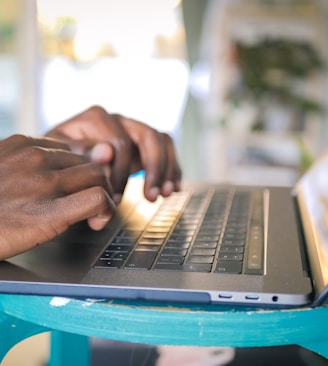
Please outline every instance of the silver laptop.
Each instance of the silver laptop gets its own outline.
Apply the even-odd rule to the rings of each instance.
[[[328,155],[315,164],[293,189],[282,187],[253,187],[205,184],[185,184],[183,191],[153,203],[146,201],[142,194],[143,179],[139,177],[131,178],[118,211],[111,223],[100,232],[91,231],[85,222],[78,223],[56,239],[27,252],[0,263],[0,293],[13,293],[112,299],[133,299],[151,301],[182,302],[290,307],[308,305],[317,306],[325,301],[327,294],[328,270]]]

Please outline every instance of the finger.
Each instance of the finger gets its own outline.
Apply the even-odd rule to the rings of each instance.
[[[158,195],[161,193],[161,187],[165,181],[167,168],[168,164],[168,158],[166,154],[166,150],[165,143],[163,139],[161,134],[159,134],[157,139],[150,139],[147,145],[151,146],[154,152],[153,156],[145,156],[146,152],[142,149],[141,154],[141,160],[143,161],[145,172],[145,197],[151,200],[156,200]]]
[[[103,164],[107,171],[110,169],[110,174],[107,174],[110,178],[114,194],[114,200],[117,204],[120,202],[129,176],[131,173],[132,156],[131,149],[131,144],[124,135],[124,141],[119,142],[117,137],[112,136],[111,143],[107,142],[102,142],[94,144],[92,148],[86,153],[91,157],[91,161]]]
[[[91,161],[105,165],[108,165],[112,163],[114,159],[115,153],[113,146],[107,142],[100,142],[95,140],[87,139],[79,141],[67,140],[67,143],[69,143],[71,149],[74,154],[85,155],[90,158]]]
[[[88,153],[91,159],[91,161],[103,164],[109,163],[113,161],[115,156],[114,149],[109,143],[96,143]]]
[[[113,161],[114,157],[114,150],[110,144],[108,143],[98,143],[97,145],[96,143],[88,154],[89,155],[92,162],[100,163],[102,167],[107,178],[110,179],[111,175],[111,171],[110,164]],[[114,199],[115,203],[119,203],[120,201],[115,200],[115,196]],[[113,189],[112,192],[113,194]]]
[[[36,138],[32,137],[34,138],[30,138],[30,146],[37,146],[49,149],[53,149],[70,151],[70,148],[68,144],[58,140],[51,138]]]
[[[166,175],[163,183],[161,187],[161,194],[165,197],[171,195],[175,191],[179,191],[181,188],[181,181],[182,173],[179,165],[177,161],[173,142],[172,138],[168,135],[164,133],[163,137],[165,140],[166,151],[167,161]]]
[[[77,222],[87,219],[91,228],[95,230],[100,230],[110,221],[115,211],[115,206],[112,200],[105,190],[100,187],[93,187],[86,190],[75,193],[55,200],[54,205],[54,216],[57,220],[57,212],[64,219],[63,226],[67,228]]]
[[[144,193],[146,198],[152,201],[156,200],[161,191],[161,187],[164,182],[166,176],[167,162],[166,150],[164,141],[161,134],[154,130],[150,130],[146,135],[144,139],[141,143],[138,142],[140,157],[141,164],[145,172],[145,182]]]
[[[144,191],[146,198],[153,202],[156,199],[160,193],[160,187],[162,186],[165,175],[167,160],[165,142],[159,132],[152,128],[140,122],[137,124],[131,119],[122,117],[122,123],[125,129],[129,131],[130,137],[138,150],[138,159],[134,159],[134,169],[145,169],[145,187]]]
[[[111,196],[113,196],[113,192],[108,178],[101,165],[93,163],[89,163],[64,169],[56,173],[57,180],[58,182],[57,186],[60,187],[62,194],[67,195],[93,187],[97,186],[101,187]]]
[[[86,164],[90,162],[89,158],[85,156],[80,155],[71,153],[70,151],[53,149],[48,149],[37,146],[33,146],[25,148],[20,152],[31,167],[34,163],[38,166],[45,166],[49,169],[63,169],[74,166]]]
[[[3,151],[7,149],[13,151],[17,151],[17,148],[30,147],[34,146],[52,149],[65,150],[70,150],[69,146],[65,143],[51,138],[38,138],[27,136],[17,134],[9,137],[1,142],[1,147]]]
[[[108,121],[106,135],[106,139],[112,148],[113,156],[110,164],[111,166],[111,181],[114,193],[114,200],[117,204],[120,202],[129,176],[130,176],[133,162],[134,152],[130,137],[126,132],[121,122],[122,117],[119,115],[107,115]]]
[[[93,140],[95,139],[72,140],[70,139],[65,136],[61,139],[66,142],[70,147],[72,152],[82,155],[87,155],[91,160],[95,162],[104,164],[108,164],[112,162],[114,158],[114,148],[109,142],[105,141]]]
[[[62,139],[68,143],[74,152],[88,154],[92,160],[105,164],[110,164],[111,170],[111,181],[114,192],[116,192],[115,201],[119,202],[122,195],[128,178],[131,172],[132,155],[131,157],[132,145],[129,136],[121,124],[121,116],[113,114],[109,114],[103,109],[98,107],[94,107],[71,119],[60,127],[61,129],[56,128],[49,132],[48,135]],[[78,121],[75,125],[71,122]],[[99,143],[102,146],[95,146]],[[106,147],[102,144],[107,143]],[[92,121],[92,124],[88,123]]]
[[[93,140],[73,141],[69,142],[72,150],[77,154],[85,154],[89,157],[91,161],[102,164],[106,175],[111,181],[113,193],[113,197],[116,204],[120,202],[129,176],[131,172],[131,159],[129,151],[131,150],[130,145],[124,148],[123,144],[114,144],[114,136],[112,139],[112,143],[106,142],[95,143]]]
[[[109,216],[102,213],[103,214],[98,214],[97,216],[91,217],[87,219],[89,227],[94,230],[97,231],[98,231],[104,228],[111,219],[112,215]]]

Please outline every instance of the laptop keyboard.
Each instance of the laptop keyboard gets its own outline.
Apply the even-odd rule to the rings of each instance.
[[[262,190],[256,191],[225,189],[218,189],[211,191],[202,191],[193,193],[179,192],[163,200],[158,207],[151,205],[155,211],[150,221],[146,222],[140,219],[140,213],[133,214],[129,217],[126,225],[110,243],[93,266],[100,268],[119,268],[129,270],[138,269],[168,271],[209,272],[227,274],[263,274],[263,194]]]

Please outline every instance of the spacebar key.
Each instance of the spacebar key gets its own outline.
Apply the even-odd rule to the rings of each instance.
[[[187,263],[182,265],[176,264],[159,263],[153,268],[156,270],[164,270],[192,272],[210,272],[211,270],[212,265],[210,264],[196,263]]]
[[[158,252],[154,251],[136,251],[132,253],[124,267],[126,269],[148,269],[151,267],[154,260]]]

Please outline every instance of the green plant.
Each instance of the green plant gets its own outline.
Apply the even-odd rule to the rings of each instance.
[[[235,104],[239,104],[245,101],[251,102],[258,107],[258,120],[254,122],[254,128],[263,128],[263,119],[265,109],[273,103],[283,105],[291,109],[298,118],[299,122],[298,129],[302,129],[302,122],[309,113],[323,113],[325,108],[315,99],[302,95],[295,86],[298,81],[305,81],[312,76],[315,72],[322,71],[325,66],[323,61],[314,47],[309,43],[305,41],[298,41],[283,39],[263,39],[255,44],[249,45],[239,42],[235,44],[236,49],[237,61],[241,76],[240,81],[231,91],[228,96],[230,103]]]

